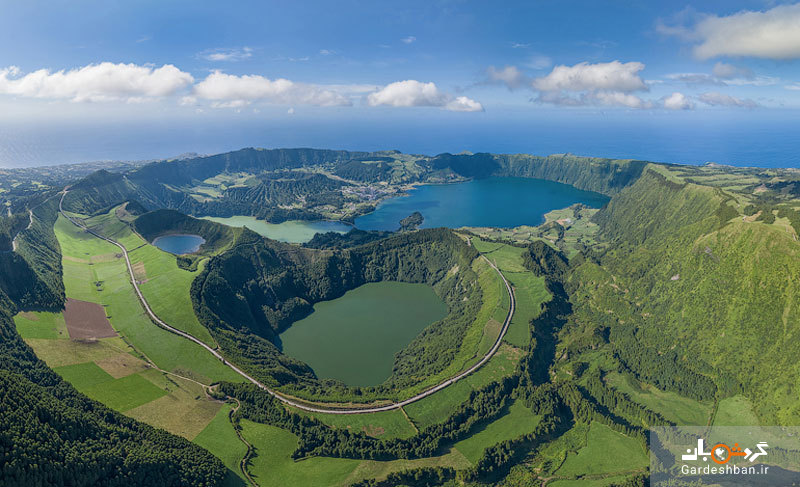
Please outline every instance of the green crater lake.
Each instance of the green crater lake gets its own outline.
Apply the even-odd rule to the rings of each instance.
[[[318,377],[337,379],[352,386],[370,386],[380,384],[391,375],[395,354],[403,349],[427,326],[445,317],[448,311],[446,305],[428,285],[388,281],[366,284],[348,292],[338,299],[317,303],[312,314],[294,324],[280,335],[284,353],[307,363],[313,368]]]
[[[235,216],[231,217],[202,217],[208,220],[234,227],[245,227],[265,237],[287,243],[305,243],[312,239],[315,234],[329,232],[345,233],[351,229],[350,225],[341,222],[331,221],[287,221],[279,224],[271,223],[248,216]]]

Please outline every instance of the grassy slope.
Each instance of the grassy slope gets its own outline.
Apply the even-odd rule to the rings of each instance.
[[[587,434],[585,446],[576,453],[568,455],[567,459],[556,473],[557,476],[574,477],[591,474],[617,473],[643,469],[649,464],[649,458],[639,442],[631,438],[616,432],[601,423],[593,422],[590,426]]]
[[[113,327],[162,369],[185,373],[203,381],[224,380],[239,381],[240,377],[211,356],[200,347],[158,327],[146,317],[129,281],[124,260],[116,257],[119,251],[116,247],[80,230],[60,216],[56,224],[56,233],[64,255],[64,279],[68,297],[104,304]],[[101,282],[100,287],[95,284]]]
[[[189,293],[191,282],[202,269],[192,272],[179,268],[175,256],[150,245],[132,230],[129,225],[117,218],[117,210],[116,207],[105,214],[90,218],[85,222],[90,228],[123,244],[128,251],[137,278],[140,282],[140,289],[157,315],[173,326],[189,333],[211,346],[216,345],[207,329],[200,324],[194,312]]]
[[[603,257],[605,277],[597,273],[578,273],[589,286],[583,286],[578,301],[584,312],[590,309],[607,313],[605,318],[595,314],[599,322],[634,323],[641,327],[643,334],[658,333],[660,347],[678,346],[688,367],[694,366],[689,357],[698,357],[712,366],[697,371],[718,378],[725,373],[743,383],[748,396],[758,397],[758,414],[762,421],[795,424],[800,416],[800,402],[789,385],[800,380],[800,365],[797,361],[800,314],[800,290],[792,276],[800,275],[800,244],[782,227],[735,217],[722,227],[717,212],[728,196],[717,189],[693,184],[677,185],[682,181],[675,175],[668,176],[672,183],[664,183],[647,173],[641,180],[615,197],[597,216],[605,234],[623,243]],[[761,366],[764,356],[769,356],[769,367]]]
[[[453,447],[463,454],[468,460],[474,464],[482,457],[485,448],[505,440],[512,439],[531,432],[538,425],[540,418],[532,413],[530,409],[520,402],[515,402],[510,405],[505,413],[493,422],[480,427],[469,437],[454,444]]]
[[[229,414],[231,410],[231,406],[226,404],[222,406],[214,417],[202,431],[193,440],[193,442],[211,452],[220,459],[227,468],[234,474],[242,478],[239,480],[244,480],[240,468],[240,462],[245,456],[247,449],[246,447],[237,436],[229,419]]]

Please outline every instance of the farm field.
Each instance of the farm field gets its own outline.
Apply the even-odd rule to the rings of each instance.
[[[159,367],[207,383],[217,380],[241,381],[239,376],[214,358],[199,346],[154,325],[145,314],[129,281],[125,262],[114,246],[80,230],[60,216],[54,228],[63,252],[64,283],[68,297],[97,303],[103,306],[113,327],[129,343],[155,363]]]

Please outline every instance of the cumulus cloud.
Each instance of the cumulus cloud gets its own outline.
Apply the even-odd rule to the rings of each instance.
[[[643,63],[635,62],[622,63],[618,61],[592,64],[584,62],[572,66],[558,65],[547,75],[533,80],[533,88],[542,91],[611,91],[627,93],[648,90],[646,85],[638,73],[646,67]]]
[[[497,68],[494,66],[489,66],[486,73],[487,77],[487,83],[498,84],[503,84],[510,90],[514,90],[526,85],[530,82],[529,78],[525,75],[515,66],[506,66],[502,68]]]
[[[671,110],[689,110],[694,108],[694,104],[691,99],[682,93],[678,92],[675,92],[671,94],[662,98],[661,101],[664,108]]]
[[[632,93],[640,91],[647,91],[648,87],[638,73],[646,66],[638,62],[623,63],[619,61],[592,64],[584,62],[572,66],[558,65],[548,75],[533,79],[531,87],[539,92],[538,102],[572,106],[589,105],[623,106],[633,108],[649,108],[653,105]]]
[[[368,95],[366,101],[369,106],[417,107],[421,106],[440,107],[447,110],[456,111],[483,111],[482,105],[478,102],[464,96],[456,97],[439,89],[433,82],[425,83],[414,80],[405,80],[392,83],[375,92]]]
[[[755,108],[759,106],[758,103],[750,99],[742,99],[716,92],[706,92],[708,93],[703,93],[698,96],[698,100],[708,105],[715,106],[737,107],[746,108]]]
[[[253,53],[253,49],[247,46],[239,48],[220,48],[203,51],[197,55],[199,57],[211,61],[219,62],[226,61],[240,61],[252,57]]]
[[[108,62],[103,62],[69,70],[53,71],[42,69],[22,75],[17,67],[0,68],[0,93],[25,97],[55,99],[65,99],[77,102],[98,101],[115,101],[139,102],[158,97],[173,95],[188,87],[194,80],[192,76],[172,65],[164,65],[158,68],[133,64],[115,64]]]
[[[698,41],[694,48],[694,55],[702,60],[722,56],[734,56],[776,59],[793,59],[800,58],[800,4],[778,6],[766,11],[743,11],[727,16],[705,15],[700,17],[694,25],[688,27],[682,26],[674,27],[658,26],[659,31],[669,35],[677,35],[686,39]]]
[[[413,43],[418,39],[414,36],[409,36],[402,38],[400,41],[406,44],[411,44]]]
[[[272,80],[259,75],[245,75],[241,76],[231,75],[218,71],[214,71],[203,80],[195,85],[193,93],[197,98],[214,101],[218,107],[242,106],[255,101],[265,101],[270,103],[298,105],[333,106],[348,106],[352,104],[350,100],[337,92],[314,85],[298,83],[282,78]]]

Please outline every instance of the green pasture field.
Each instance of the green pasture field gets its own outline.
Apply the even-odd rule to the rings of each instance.
[[[719,401],[714,419],[714,426],[751,426],[761,424],[758,418],[753,411],[752,404],[749,399],[740,395],[726,398]]]
[[[364,432],[369,435],[380,439],[407,438],[415,435],[416,431],[414,427],[400,410],[396,410],[366,414],[354,414],[348,415],[317,413],[310,413],[294,408],[288,408],[296,413],[313,417],[334,428],[344,428],[354,432]]]
[[[77,389],[81,391],[87,390],[91,387],[109,382],[114,381],[113,377],[93,362],[87,362],[53,368],[53,370],[70,383]]]
[[[551,298],[545,287],[543,277],[538,277],[523,267],[522,255],[526,249],[524,249],[501,243],[489,242],[473,236],[472,242],[476,249],[483,253],[498,266],[514,289],[516,300],[516,311],[505,337],[507,342],[519,347],[528,346],[530,341],[529,323],[540,314],[542,304]],[[507,294],[504,289],[503,292],[507,300]]]
[[[566,460],[556,472],[556,476],[574,477],[598,474],[610,474],[643,469],[649,464],[649,456],[638,441],[614,431],[609,427],[597,422],[592,422],[586,435],[585,446],[576,453],[569,453]]]
[[[641,383],[634,378],[620,374],[612,371],[605,376],[607,383],[615,389],[626,394],[634,401],[660,414],[665,418],[680,425],[707,425],[712,409],[712,403],[702,403],[675,393],[662,391],[648,384]]]
[[[454,444],[453,447],[463,454],[473,464],[480,460],[486,448],[506,440],[517,438],[533,431],[538,424],[541,418],[533,413],[522,402],[513,402],[504,414],[492,422],[480,427],[467,438]]]
[[[241,377],[196,344],[160,328],[147,317],[133,290],[124,259],[119,256],[119,249],[109,243],[82,231],[60,216],[55,226],[56,235],[62,248],[63,258],[64,280],[67,296],[97,303],[103,305],[114,329],[122,335],[161,368],[194,378],[203,382],[224,380],[241,381]]]
[[[14,319],[17,331],[23,339],[51,339],[68,338],[68,334],[62,313],[41,312],[37,313],[29,312],[24,312],[16,315]]]
[[[154,312],[167,323],[194,336],[210,346],[215,347],[216,343],[211,336],[208,330],[199,323],[194,312],[189,293],[192,281],[203,269],[204,261],[194,273],[178,267],[176,257],[151,245],[134,232],[129,225],[117,218],[117,207],[105,214],[85,220],[92,230],[109,237],[123,244],[128,251],[141,290]]]
[[[135,374],[122,378],[104,382],[82,389],[81,392],[115,410],[125,412],[159,398],[167,394],[167,392],[159,388],[139,375]]]
[[[231,410],[232,406],[228,404],[223,404],[214,417],[208,424],[192,441],[196,444],[204,448],[219,458],[230,471],[241,477],[240,466],[240,462],[245,456],[247,449],[246,447],[237,436],[229,419],[229,413]]]
[[[195,315],[190,295],[191,283],[204,267],[205,260],[199,264],[197,271],[193,272],[179,268],[175,256],[148,244],[130,253],[132,264],[143,264],[145,274],[143,281],[140,285],[141,290],[154,312],[165,322],[194,336],[213,348],[216,344],[207,328],[201,325]]]

